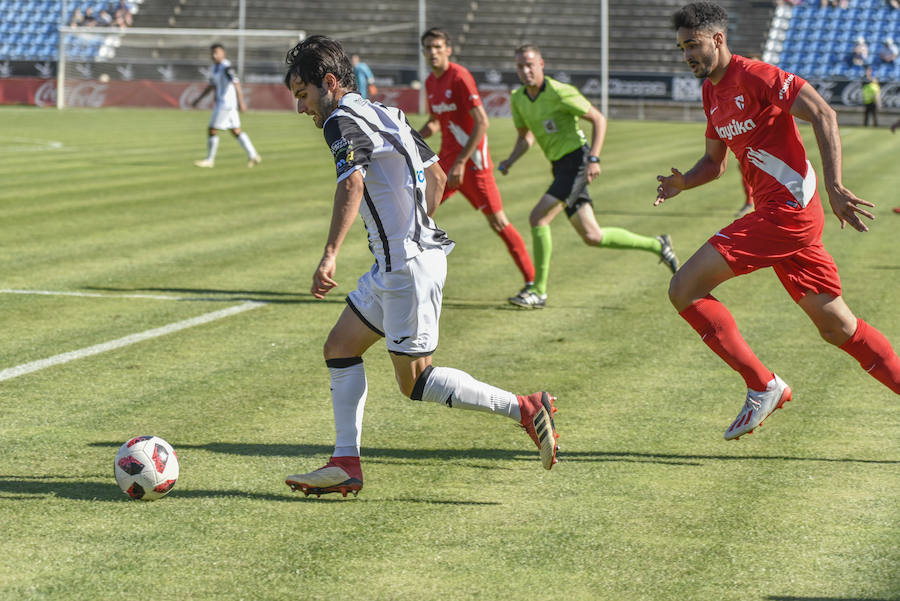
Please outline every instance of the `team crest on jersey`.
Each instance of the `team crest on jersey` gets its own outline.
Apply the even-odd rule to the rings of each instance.
[[[737,95],[734,100],[739,110],[743,110],[745,105],[745,100],[743,95]]]
[[[553,119],[548,119],[543,122],[544,129],[547,133],[552,134],[558,132],[558,127]]]
[[[450,89],[446,89],[448,90],[445,90],[445,94],[446,98],[450,98],[452,94],[452,92]]]

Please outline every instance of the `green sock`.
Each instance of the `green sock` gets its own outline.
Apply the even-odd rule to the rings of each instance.
[[[549,225],[532,227],[532,232],[533,250],[535,270],[535,277],[533,289],[536,293],[541,295],[546,294],[549,272],[550,261],[552,250],[552,242],[551,229]]]
[[[622,228],[612,227],[603,227],[602,232],[601,247],[605,247],[621,249],[632,249],[643,250],[657,254],[660,254],[662,247],[661,243],[657,238],[639,235]]]

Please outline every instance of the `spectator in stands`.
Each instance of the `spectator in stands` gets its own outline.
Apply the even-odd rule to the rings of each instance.
[[[131,8],[125,0],[119,0],[118,4],[110,3],[110,12],[114,18],[115,24],[121,28],[130,27],[133,23],[133,13]]]
[[[76,7],[73,12],[70,20],[69,27],[78,27],[84,25],[84,16],[81,9]]]
[[[377,93],[377,89],[374,83],[374,74],[366,63],[360,61],[360,57],[356,54],[352,54],[351,60],[357,85],[357,91],[365,100]]]
[[[85,8],[81,25],[87,27],[95,27],[97,24],[97,18],[95,17],[93,7],[89,7]]]
[[[891,37],[886,37],[883,43],[883,46],[880,53],[880,59],[886,63],[893,63],[900,55],[900,50],[897,45]]]
[[[865,39],[863,36],[858,36],[851,57],[851,63],[856,66],[861,66],[866,65],[869,61],[869,49]]]
[[[878,81],[873,74],[872,67],[866,67],[865,76],[862,88],[862,95],[864,107],[864,127],[868,127],[870,114],[872,116],[873,126],[877,128],[877,112],[881,102],[880,86]]]
[[[113,18],[111,14],[105,9],[101,9],[97,19],[97,25],[103,27],[110,27],[113,23]]]

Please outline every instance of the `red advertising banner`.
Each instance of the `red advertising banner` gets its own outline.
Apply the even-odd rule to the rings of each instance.
[[[207,86],[202,82],[119,81],[72,80],[66,83],[65,107],[145,107],[190,109],[192,103]],[[9,78],[0,80],[0,104],[22,104],[43,107],[56,107],[56,81],[32,78]],[[296,104],[290,93],[283,85],[271,83],[243,84],[245,101],[250,109],[263,110],[295,110]],[[380,88],[374,99],[389,106],[395,106],[408,113],[418,113],[418,90],[406,87]],[[488,114],[492,116],[509,116],[509,93],[504,90],[489,90],[482,94],[482,100]],[[212,109],[215,95],[210,94],[199,104],[198,109]]]

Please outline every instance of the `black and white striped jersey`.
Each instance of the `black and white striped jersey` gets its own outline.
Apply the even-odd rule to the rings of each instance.
[[[338,183],[356,171],[361,171],[365,181],[364,197],[360,210],[368,235],[369,246],[380,268],[387,273],[428,248],[442,248],[448,254],[454,245],[427,214],[425,169],[438,161],[438,157],[411,126],[400,109],[370,102],[356,93],[347,93],[341,99],[339,105],[324,123],[324,135],[334,157]]]

